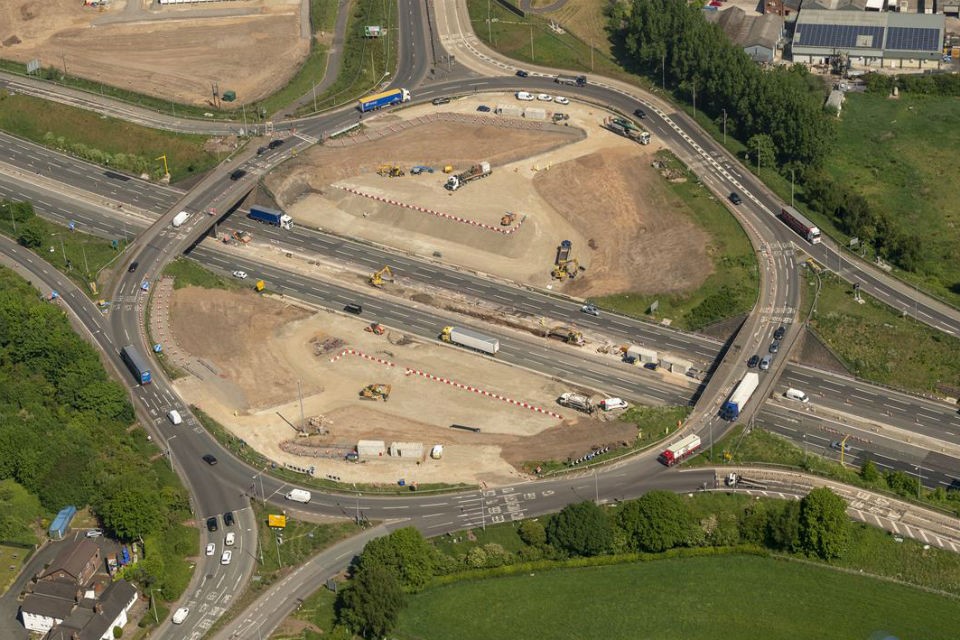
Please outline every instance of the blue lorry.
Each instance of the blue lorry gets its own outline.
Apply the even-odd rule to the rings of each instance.
[[[121,358],[140,385],[145,385],[151,383],[152,379],[150,368],[146,360],[142,358],[135,348],[131,344],[122,348],[120,352]]]
[[[722,418],[730,421],[734,421],[739,417],[747,403],[759,385],[759,377],[757,373],[753,372],[748,372],[738,384],[730,396],[721,409],[720,414]]]
[[[280,227],[287,230],[292,229],[292,218],[281,211],[263,206],[253,205],[250,210],[248,217],[256,221],[267,224]]]
[[[402,102],[408,102],[411,98],[411,93],[406,89],[394,89],[371,95],[360,99],[358,105],[360,111],[364,113]]]

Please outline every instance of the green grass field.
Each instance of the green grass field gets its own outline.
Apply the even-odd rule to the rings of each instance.
[[[179,257],[164,268],[164,275],[175,277],[174,289],[179,289],[190,286],[212,289],[237,290],[252,288],[252,284],[232,278],[222,276],[206,269],[193,260],[183,257]]]
[[[902,94],[896,101],[878,94],[848,94],[842,114],[837,147],[826,159],[826,170],[836,181],[850,185],[865,196],[872,207],[885,210],[908,231],[919,235],[923,243],[924,269],[929,275],[921,280],[921,286],[960,305],[960,261],[956,249],[960,244],[960,209],[956,204],[960,196],[960,183],[955,178],[953,151],[960,143],[960,102],[955,98]]]
[[[816,566],[748,556],[678,559],[597,568],[558,570],[492,580],[466,581],[425,591],[411,598],[395,637],[410,640],[454,639],[467,640],[503,636],[518,640],[601,638],[607,640],[645,638],[694,639],[841,639],[883,637],[871,635],[882,631],[900,638],[949,639],[957,637],[956,620],[960,619],[960,601],[882,581]],[[464,616],[465,608],[482,614]]]

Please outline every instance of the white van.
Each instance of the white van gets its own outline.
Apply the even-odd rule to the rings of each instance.
[[[310,492],[305,490],[299,489],[293,489],[285,495],[286,499],[303,503],[309,503],[312,496]]]
[[[803,391],[791,388],[784,393],[784,396],[788,399],[795,400],[800,402],[805,403],[809,401],[808,397]]]
[[[180,425],[182,422],[182,418],[177,410],[172,410],[167,413],[168,418],[173,425]]]
[[[443,455],[443,445],[438,444],[433,446],[430,453],[430,457],[433,459],[441,459]]]
[[[172,624],[182,624],[185,620],[189,614],[189,608],[183,607],[176,610],[172,617]]]
[[[535,96],[529,92],[523,91],[519,91],[515,94],[517,99],[523,101],[531,101],[535,100]]]

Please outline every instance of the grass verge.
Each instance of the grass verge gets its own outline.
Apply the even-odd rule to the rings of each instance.
[[[140,126],[80,109],[24,95],[13,95],[0,91],[0,129],[57,151],[68,153],[94,163],[137,175],[145,173],[155,178],[162,178],[164,163],[157,159],[165,155],[173,182],[192,175],[203,173],[217,164],[217,156],[204,150],[205,136],[172,133]]]
[[[219,275],[203,267],[193,260],[182,256],[169,263],[164,269],[163,274],[174,278],[174,290],[192,286],[210,289],[237,290],[246,288],[239,281]]]
[[[674,326],[690,330],[697,330],[714,323],[749,311],[755,303],[759,285],[759,277],[756,257],[748,238],[735,218],[719,200],[671,153],[662,150],[656,155],[664,170],[685,180],[667,182],[667,190],[683,204],[673,211],[684,211],[709,234],[711,244],[708,248],[715,270],[696,291],[671,295],[658,295],[620,294],[596,299],[601,306],[633,316],[643,316],[658,321],[669,318]],[[649,309],[656,300],[658,307],[652,314]]]

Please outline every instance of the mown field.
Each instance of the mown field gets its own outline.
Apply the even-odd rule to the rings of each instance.
[[[891,635],[900,638],[949,639],[956,638],[956,620],[960,619],[960,601],[900,585],[817,566],[750,556],[676,559],[635,564],[552,571],[490,580],[466,581],[425,591],[411,598],[409,607],[402,613],[396,637],[411,640],[430,640],[442,638],[479,639],[502,636],[518,640],[601,638],[608,640],[641,638],[735,640],[816,638],[820,639],[885,638]],[[465,609],[479,614],[464,615]]]

